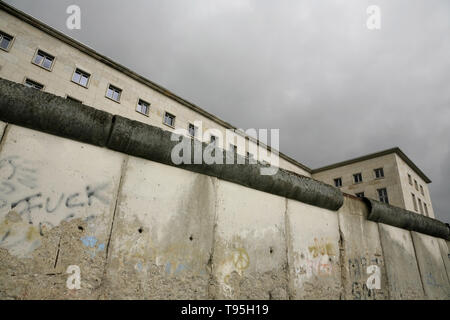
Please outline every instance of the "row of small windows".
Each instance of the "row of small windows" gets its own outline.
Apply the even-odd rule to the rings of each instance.
[[[55,57],[48,53],[38,49],[35,54],[32,60],[32,63],[45,69],[51,71],[54,65]],[[72,76],[72,82],[73,82],[83,87],[87,88],[90,80],[91,75],[83,70],[76,68]],[[123,90],[109,83],[105,96],[110,99],[119,103]],[[0,47],[4,50],[9,51],[13,38],[12,36],[0,31]],[[148,116],[150,109],[150,103],[143,100],[139,99],[135,110],[140,113]],[[28,87],[40,90],[44,90],[44,85],[26,77],[24,84]],[[163,119],[163,123],[171,127],[175,127],[175,115],[165,112]],[[193,124],[189,124],[188,131],[191,136],[195,137],[197,133],[197,129]],[[82,103],[82,101],[67,95],[65,99],[76,102]]]
[[[420,212],[421,214],[425,214],[424,213],[428,216],[429,215],[428,208],[427,204],[418,197],[416,202],[416,197],[414,193],[411,193],[413,205],[416,212]]]
[[[415,187],[416,191],[419,191],[419,186],[420,188],[420,192],[424,197],[424,190],[423,186],[418,184],[417,180],[414,179],[414,189]],[[413,184],[413,180],[411,175],[409,173],[408,175],[408,180],[410,185],[412,186]]]
[[[38,48],[31,62],[35,65],[52,72],[56,58],[56,57]],[[78,68],[75,68],[71,81],[87,89],[91,78],[91,74]],[[109,84],[106,91],[105,97],[116,102],[120,102],[122,91],[119,87]],[[0,48],[6,51],[10,50],[14,37],[0,31]],[[139,99],[136,107],[136,111],[144,115],[148,116],[150,109],[150,103],[143,100]],[[38,82],[28,78],[26,78],[24,82],[24,86],[39,90],[44,90],[44,85]],[[176,116],[168,112],[165,112],[163,118],[163,123],[173,128],[175,127],[175,122]],[[188,132],[191,137],[196,137],[198,128],[190,122],[188,125]],[[78,103],[82,103],[82,101],[66,94],[66,99]],[[237,153],[237,146],[233,145],[230,145],[230,150]],[[209,142],[215,142],[218,138],[212,134]],[[248,158],[253,157],[252,153],[246,152]]]
[[[374,171],[375,179],[379,179],[384,178],[384,172],[383,168],[376,168],[378,169],[374,169]],[[357,174],[353,174],[353,180],[355,184],[360,183],[364,182],[363,181],[362,173],[355,173]],[[342,187],[342,177],[340,177],[334,179],[334,183],[336,187]]]

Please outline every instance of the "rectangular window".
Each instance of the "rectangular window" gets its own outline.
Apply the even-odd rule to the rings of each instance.
[[[422,185],[420,185],[420,191],[423,196],[424,194],[424,190]]]
[[[175,123],[175,116],[167,112],[165,112],[164,119],[164,124],[165,124],[171,127],[174,127]]]
[[[106,97],[115,101],[118,102],[120,101],[121,94],[122,90],[110,84],[107,90]]]
[[[189,135],[192,135],[190,136],[195,137],[197,135],[197,131],[198,129],[195,125],[190,123],[189,125],[188,132],[189,130]]]
[[[136,109],[136,111],[142,114],[146,115],[150,114],[149,113],[150,104],[140,99],[139,98],[138,103]]]
[[[13,37],[5,33],[0,31],[0,47],[2,50],[9,51],[10,47],[12,43]]]
[[[74,73],[72,79],[73,82],[78,84],[84,87],[87,87],[90,78],[90,74],[83,71],[77,68]]]
[[[354,194],[357,196],[355,197],[362,198],[365,196],[364,193],[365,192],[361,192]]]
[[[55,58],[51,55],[44,52],[40,50],[38,50],[35,55],[32,62],[37,65],[43,67],[44,69],[51,70],[53,65],[54,60]]]
[[[422,202],[420,198],[418,198],[419,209],[420,213],[424,214],[423,213],[423,211]]]
[[[67,95],[66,98],[67,100],[79,103],[81,103],[83,102],[77,99]]]
[[[410,174],[408,174],[408,180],[410,185],[414,184],[412,182],[412,178]]]
[[[375,176],[377,179],[382,178],[384,178],[384,172],[383,168],[379,168],[374,170],[375,174]]]
[[[362,174],[360,173],[355,174],[353,175],[354,179],[354,183],[361,183],[362,181]]]
[[[335,178],[334,181],[335,186],[338,187],[342,187],[342,178]]]
[[[414,194],[412,194],[412,199],[415,212],[416,211],[418,211],[417,205],[416,198]]]
[[[376,190],[378,191],[379,201],[382,202],[389,204],[387,203],[389,203],[388,196],[386,188],[384,188]]]
[[[39,90],[42,90],[44,87],[45,86],[41,84],[32,80],[28,79],[26,79],[24,85],[25,83],[25,86]]]
[[[418,188],[418,184],[416,180],[414,180],[414,185],[416,190],[418,191],[419,189]]]
[[[424,205],[425,212],[427,216],[429,215],[428,212],[428,208],[426,203],[424,201],[423,205]]]

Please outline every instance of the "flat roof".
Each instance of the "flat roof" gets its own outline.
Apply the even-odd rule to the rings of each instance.
[[[142,76],[136,73],[130,69],[97,52],[91,48],[62,33],[31,16],[0,0],[0,8],[12,15],[40,30],[54,37],[75,48],[101,62],[111,67],[141,83],[193,110],[198,113],[228,129],[235,131],[236,133],[246,137],[253,142],[265,147],[272,152],[272,148],[262,143],[258,140],[250,136],[244,134],[244,132],[194,104],[180,97],[161,86]],[[310,173],[311,173],[311,169],[290,157],[279,151],[278,152],[280,157]]]
[[[389,149],[369,154],[352,159],[325,166],[320,168],[314,169],[312,170],[312,174],[332,169],[359,162],[375,158],[394,153],[396,154],[412,168],[427,184],[432,182],[410,159],[399,147],[395,147]]]

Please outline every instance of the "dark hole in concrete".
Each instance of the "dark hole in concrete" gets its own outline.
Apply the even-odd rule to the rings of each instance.
[[[190,235],[189,240],[192,241],[193,241],[193,237],[194,236]]]
[[[80,231],[84,231],[84,228],[82,226],[78,226],[78,228]]]
[[[271,246],[269,252],[270,250],[270,254],[274,253],[273,252],[273,248]]]
[[[143,228],[141,226],[138,230],[139,233],[142,233],[143,232]]]

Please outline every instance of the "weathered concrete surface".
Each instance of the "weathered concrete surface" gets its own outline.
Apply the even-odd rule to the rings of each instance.
[[[217,198],[216,202],[217,218],[213,259],[214,284],[211,289],[212,298],[225,299],[288,299],[287,261],[285,231],[285,221],[286,199],[231,183],[219,180],[217,188]]]
[[[103,149],[23,128],[10,125],[3,140],[0,155],[0,298],[29,299],[39,299],[95,297],[103,274],[104,262],[118,186],[123,155]],[[65,272],[70,264],[80,266],[82,281],[80,290],[71,291],[66,289],[66,281],[69,275]]]
[[[126,299],[206,299],[208,295],[208,285],[210,277],[210,259],[212,251],[215,210],[213,178],[130,156],[122,182],[122,186],[113,228],[105,287],[103,298]]]
[[[341,270],[339,258],[339,234],[338,217],[336,212],[331,211],[304,204],[299,202],[288,200],[287,213],[287,227],[289,234],[288,257],[290,274],[290,294],[293,299],[339,299],[342,293],[341,286]]]
[[[423,286],[426,296],[430,299],[450,299],[450,285],[439,245],[438,239],[422,234],[415,232],[411,232],[416,253],[416,257],[419,267]]]
[[[450,283],[450,250],[448,246],[448,245],[450,242],[450,241],[446,241],[442,239],[435,239],[438,241],[440,250],[444,264],[449,281]]]
[[[410,232],[406,230],[391,226],[379,223],[379,230],[388,280],[390,299],[424,299],[424,292],[420,275],[416,259],[415,251]]]
[[[367,208],[363,201],[354,198],[344,197],[344,204],[338,212],[339,217],[340,239],[340,253],[342,278],[344,293],[343,298],[353,300],[376,300],[389,298],[386,272],[377,223],[366,220],[367,212]],[[379,275],[380,283],[378,290],[372,286],[370,290],[366,283],[371,275],[375,276]],[[370,284],[374,284],[371,279]]]

